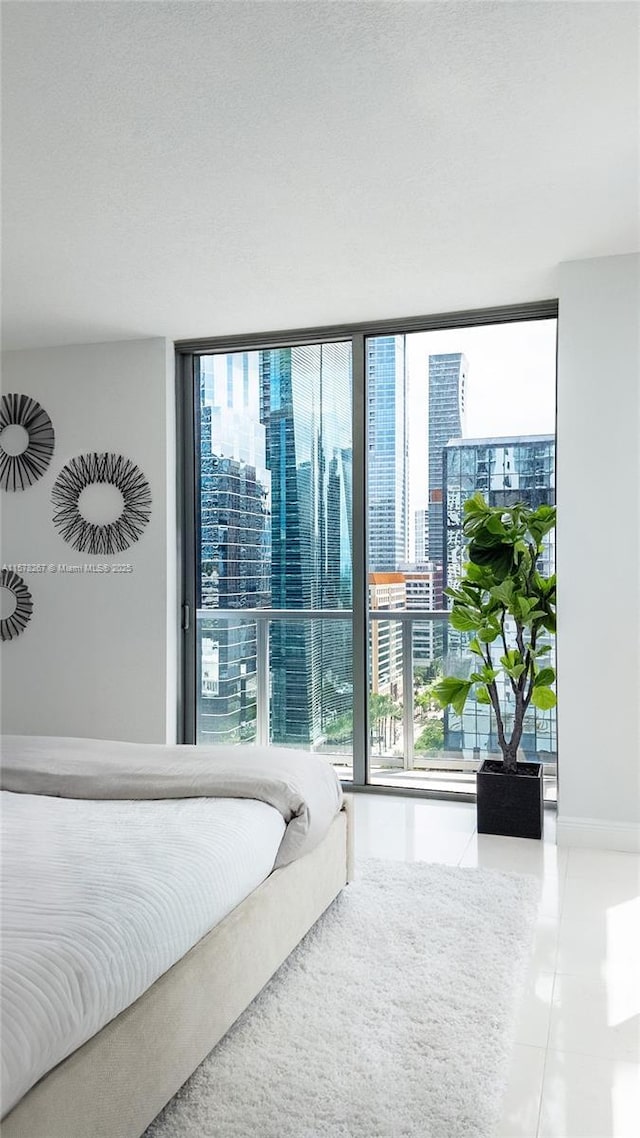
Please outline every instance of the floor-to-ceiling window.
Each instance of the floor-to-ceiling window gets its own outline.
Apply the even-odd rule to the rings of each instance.
[[[352,742],[352,515],[351,343],[344,341],[199,355],[195,361],[196,447],[198,481],[195,556],[197,601],[196,700],[196,740],[201,743],[230,744],[258,742],[301,747],[326,753],[350,771]]]
[[[458,584],[466,558],[462,526],[464,501],[480,491],[491,506],[521,503],[531,506],[555,503],[555,426],[556,318],[471,325],[367,338],[365,347],[368,412],[367,484],[369,623],[369,773],[372,784],[457,792],[474,789],[475,771],[489,752],[499,752],[491,708],[470,698],[461,717],[440,709],[431,692],[441,675],[469,673],[473,668],[468,635],[453,631],[442,612],[451,606],[445,588]],[[556,710],[543,711],[529,708],[521,746],[525,757],[544,762],[546,796],[555,795],[557,747]],[[540,569],[546,573],[555,572],[554,532],[546,541]],[[500,689],[508,721],[510,690]]]
[[[446,588],[461,574],[464,557],[462,510],[465,499],[480,490],[491,504],[555,502],[555,304],[548,303],[519,310],[468,314],[447,320],[413,320],[391,325],[320,330],[317,334],[179,345],[184,402],[185,532],[185,738],[206,744],[271,743],[319,751],[332,761],[346,782],[449,794],[474,792],[474,772],[487,753],[496,750],[495,727],[485,706],[469,701],[462,719],[439,708],[431,693],[438,676],[471,668],[464,637],[448,628]],[[524,754],[544,761],[547,798],[554,797],[557,747],[554,711],[529,713],[522,745]],[[553,534],[544,550],[545,569],[554,564]]]

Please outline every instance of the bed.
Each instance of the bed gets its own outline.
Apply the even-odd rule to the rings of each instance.
[[[2,743],[3,865],[8,885],[2,895],[8,933],[3,944],[3,1048],[6,1052],[2,1135],[10,1138],[137,1138],[252,1000],[350,878],[352,853],[348,807],[333,769],[317,756],[276,748],[189,748],[36,737],[4,737]]]

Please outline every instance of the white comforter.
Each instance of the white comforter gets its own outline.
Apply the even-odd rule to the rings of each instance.
[[[311,851],[323,839],[342,804],[342,788],[334,769],[322,757],[303,751],[278,747],[239,746],[231,747],[145,744],[62,737],[2,736],[1,789],[17,792],[85,799],[158,799],[204,797],[249,798],[265,802],[279,810],[288,825],[275,861],[278,868]]]
[[[2,791],[2,868],[3,946],[2,1021],[3,1068],[2,1114],[7,1113],[37,1080],[128,1006],[271,873],[283,836],[286,822],[274,807],[251,799],[188,798],[182,801],[91,801]]]

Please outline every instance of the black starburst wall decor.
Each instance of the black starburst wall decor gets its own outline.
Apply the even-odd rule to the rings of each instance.
[[[0,619],[0,641],[12,640],[21,634],[29,621],[33,610],[33,602],[32,597],[22,577],[10,570],[4,569],[0,572],[0,587],[9,591],[13,596],[16,602],[14,611],[10,616]]]
[[[109,555],[124,551],[139,538],[149,520],[151,512],[151,490],[143,474],[132,461],[120,455],[106,452],[85,454],[72,459],[63,468],[52,489],[52,501],[56,511],[53,517],[53,523],[63,538],[76,550],[94,555]],[[101,524],[93,523],[84,518],[79,509],[79,497],[86,487],[101,483],[110,484],[121,492],[124,502],[120,516],[112,522]]]
[[[10,426],[20,426],[26,431],[28,438],[27,446],[21,453],[12,454],[4,449],[0,438],[0,485],[4,490],[11,491],[23,490],[31,485],[43,475],[49,464],[54,450],[55,440],[55,433],[49,416],[37,401],[24,394],[11,393],[2,396],[0,407],[0,433]]]

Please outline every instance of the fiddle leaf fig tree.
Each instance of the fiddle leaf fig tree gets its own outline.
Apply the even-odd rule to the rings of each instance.
[[[436,683],[432,689],[442,708],[450,705],[460,716],[471,691],[478,702],[492,705],[505,773],[514,773],[527,710],[531,704],[540,709],[549,709],[556,705],[556,695],[551,686],[555,680],[555,671],[544,659],[551,650],[550,644],[538,645],[541,635],[556,632],[556,578],[542,576],[537,567],[545,536],[555,527],[556,508],[545,505],[533,509],[521,503],[508,507],[490,507],[479,492],[464,503],[463,533],[466,539],[468,559],[462,578],[455,587],[445,590],[454,599],[449,623],[456,630],[472,634],[469,645],[470,651],[477,659],[477,665],[468,678],[449,676]],[[512,731],[508,738],[505,727],[505,710],[501,706],[497,680],[502,674],[513,695],[514,707]]]

